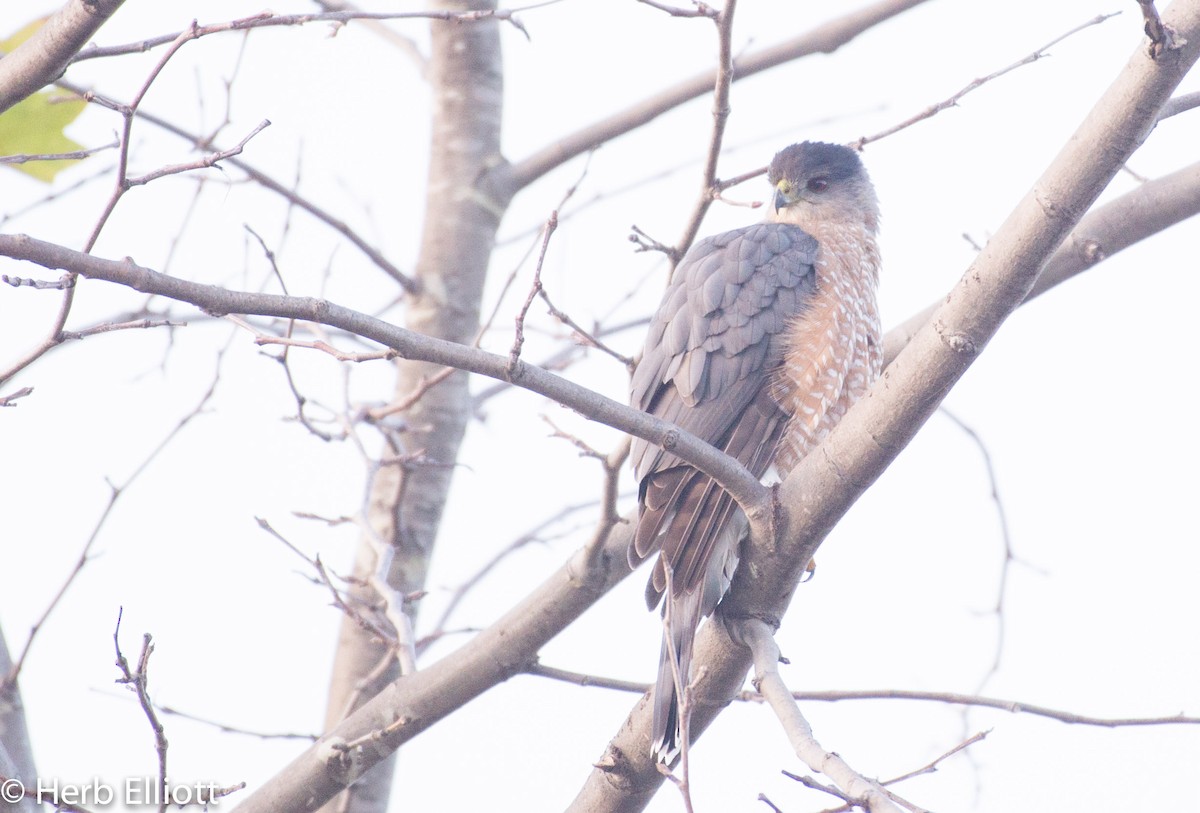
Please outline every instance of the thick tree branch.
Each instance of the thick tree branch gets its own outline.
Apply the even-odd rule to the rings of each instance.
[[[68,0],[67,4],[54,14],[27,40],[0,61],[0,114],[7,110],[18,102],[58,79],[79,50],[83,48],[104,22],[116,12],[125,0]]]
[[[341,329],[394,349],[402,358],[450,367],[504,381],[545,396],[596,421],[654,442],[714,477],[751,511],[765,501],[765,490],[751,474],[736,461],[675,426],[521,361],[510,368],[508,358],[465,345],[420,334],[325,300],[263,293],[238,292],[168,276],[135,264],[132,260],[116,261],[99,258],[27,236],[0,234],[0,256],[33,262],[46,268],[69,270],[88,278],[118,283],[137,291],[193,304],[209,313],[255,315],[310,321]]]
[[[628,523],[617,526],[597,552],[583,548],[536,590],[462,648],[419,672],[393,683],[238,806],[239,813],[298,813],[315,809],[315,804],[339,790],[355,776],[339,769],[353,762],[366,768],[379,759],[379,754],[396,748],[471,699],[525,669],[539,649],[629,573],[624,553],[631,540],[631,527]],[[345,757],[344,745],[376,733],[371,748],[355,748]]]

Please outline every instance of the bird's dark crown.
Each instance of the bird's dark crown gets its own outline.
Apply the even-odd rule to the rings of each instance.
[[[788,146],[776,154],[769,165],[768,180],[774,186],[784,179],[794,182],[819,177],[833,183],[850,179],[863,174],[863,165],[857,153],[846,146],[831,143],[806,141]]]

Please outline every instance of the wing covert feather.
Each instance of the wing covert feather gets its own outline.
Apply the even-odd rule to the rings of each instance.
[[[632,379],[631,402],[638,408],[668,420],[720,448],[729,437],[741,415],[781,361],[783,351],[781,335],[789,320],[803,310],[815,287],[816,241],[802,230],[788,224],[760,223],[700,240],[681,261],[648,330],[645,351]],[[639,480],[683,463],[678,458],[636,438],[631,454]]]

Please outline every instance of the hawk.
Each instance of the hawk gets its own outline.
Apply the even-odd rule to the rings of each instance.
[[[882,371],[881,331],[876,298],[880,261],[876,240],[879,212],[874,189],[856,151],[836,144],[803,141],[776,153],[767,172],[774,196],[765,222],[699,240],[678,264],[648,331],[643,356],[631,379],[631,402],[635,407],[676,424],[740,461],[755,477],[784,476],[821,440]],[[674,671],[687,686],[695,629],[712,612],[729,585],[749,523],[730,495],[707,475],[653,444],[634,438],[631,456],[639,487],[639,509],[634,542],[628,555],[632,567],[660,550],[645,592],[651,610],[661,602],[667,619],[654,698],[653,751],[666,763],[678,752],[682,731]]]

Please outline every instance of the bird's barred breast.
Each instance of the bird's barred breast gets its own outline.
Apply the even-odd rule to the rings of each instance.
[[[791,416],[773,464],[781,477],[786,476],[805,454],[818,444],[879,375],[882,365],[880,323],[876,295],[880,259],[872,240],[866,240],[853,229],[832,229],[816,236],[820,246],[817,262],[817,288],[813,299],[800,316],[792,320],[786,331],[784,362],[772,381],[772,396]]]

